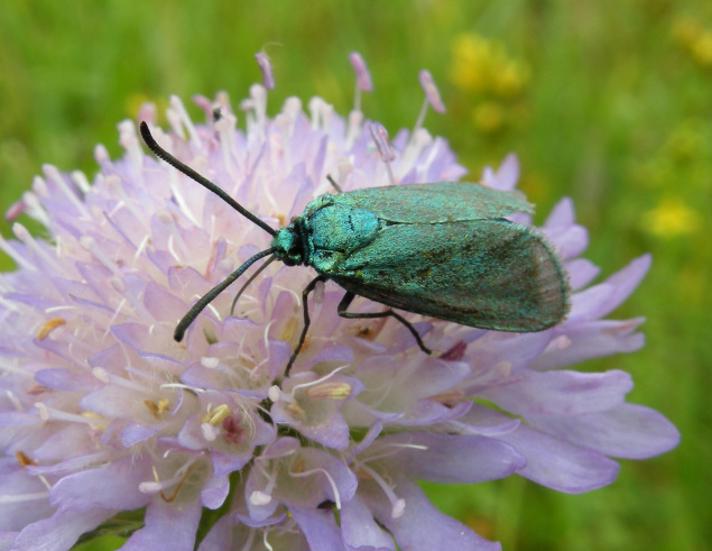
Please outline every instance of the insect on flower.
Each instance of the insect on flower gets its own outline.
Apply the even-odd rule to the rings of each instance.
[[[186,330],[204,308],[258,260],[269,257],[248,281],[247,286],[271,261],[280,260],[289,266],[309,265],[319,273],[302,291],[304,325],[300,337],[286,368],[288,374],[305,340],[310,323],[308,297],[320,281],[332,280],[347,290],[336,310],[340,316],[348,319],[393,317],[408,329],[424,352],[431,353],[414,327],[402,316],[390,308],[380,312],[361,313],[347,311],[356,294],[399,309],[479,328],[516,332],[534,332],[549,328],[564,319],[568,306],[568,283],[557,256],[542,238],[527,227],[507,220],[505,216],[532,212],[532,207],[519,194],[491,189],[477,184],[450,182],[379,187],[343,192],[335,181],[329,178],[337,193],[321,195],[307,204],[303,214],[292,219],[288,226],[275,230],[239,204],[219,187],[162,149],[152,136],[146,123],[142,122],[139,129],[146,144],[156,155],[221,198],[241,214],[273,236],[271,246],[248,259],[224,280],[200,298],[178,323],[173,337],[180,342]]]

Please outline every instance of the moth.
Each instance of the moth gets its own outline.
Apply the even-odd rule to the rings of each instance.
[[[187,329],[204,308],[257,261],[267,258],[236,295],[233,306],[246,286],[271,262],[278,260],[289,266],[308,265],[319,274],[302,291],[303,329],[285,371],[288,375],[304,343],[310,323],[308,299],[318,283],[332,280],[346,291],[336,310],[341,317],[352,319],[392,317],[404,325],[424,352],[431,353],[414,327],[394,308],[478,328],[514,332],[536,332],[552,327],[564,319],[568,310],[569,287],[566,274],[557,255],[542,237],[527,226],[510,221],[507,217],[517,213],[532,213],[532,206],[518,193],[500,191],[472,183],[444,182],[367,188],[344,192],[329,178],[337,193],[320,195],[306,205],[304,212],[291,220],[286,227],[276,230],[243,207],[218,186],[161,148],[152,136],[146,122],[141,122],[140,130],[145,143],[157,156],[220,197],[240,213],[272,236],[271,246],[251,257],[195,303],[175,327],[174,338],[181,341]],[[348,309],[356,296],[362,296],[390,307],[380,312],[353,312]]]

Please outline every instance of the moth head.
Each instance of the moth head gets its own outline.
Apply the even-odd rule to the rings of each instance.
[[[297,220],[291,222],[288,226],[280,229],[273,239],[272,246],[275,250],[274,255],[280,260],[288,265],[296,265],[304,263],[303,247],[299,235],[297,227]]]

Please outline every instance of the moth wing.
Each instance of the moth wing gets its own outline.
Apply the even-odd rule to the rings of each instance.
[[[385,227],[371,244],[355,252],[335,265],[329,276],[349,291],[393,307],[470,326],[503,331],[524,332],[539,331],[555,325],[564,318],[568,309],[568,285],[565,274],[555,254],[542,238],[527,227],[504,220],[484,220],[443,224],[397,224]]]
[[[519,192],[507,192],[489,188],[479,184],[462,182],[440,182],[427,184],[412,184],[359,189],[335,196],[335,202],[342,204],[371,211],[383,220],[402,223],[443,223],[447,222],[496,218],[501,218],[518,212],[531,213],[534,209]]]

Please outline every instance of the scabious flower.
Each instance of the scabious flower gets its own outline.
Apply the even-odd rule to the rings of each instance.
[[[591,285],[599,270],[581,255],[587,244],[587,231],[575,222],[571,200],[562,200],[541,229],[564,262],[573,291],[569,318],[550,331],[509,335],[406,314],[436,354],[425,356],[405,327],[390,320],[342,320],[335,312],[343,291],[329,282],[315,293],[309,338],[288,377],[284,370],[302,326],[301,291],[313,275],[310,269],[271,264],[241,298],[231,316],[232,295],[223,292],[195,321],[181,344],[173,340],[173,327],[195,300],[256,251],[266,248],[269,236],[176,170],[143,152],[133,121],[118,126],[124,156],[112,161],[103,147],[95,149],[100,170],[91,185],[85,176],[47,167],[11,214],[25,212],[46,226],[47,239],[34,237],[17,221],[14,240],[0,240],[0,247],[17,262],[17,270],[0,277],[0,441],[5,452],[0,464],[0,549],[59,551],[69,549],[78,538],[129,511],[143,519],[121,547],[125,550],[166,549],[212,551],[225,550],[488,550],[500,548],[434,509],[415,481],[478,482],[517,474],[561,492],[583,492],[612,483],[619,467],[614,458],[646,458],[672,448],[679,438],[673,426],[656,411],[624,401],[633,384],[625,372],[579,373],[569,366],[589,358],[636,350],[643,344],[639,318],[621,321],[605,319],[634,289],[650,265],[645,255],[601,283]],[[159,142],[274,227],[301,213],[308,200],[330,190],[329,174],[347,191],[358,187],[460,179],[465,173],[444,140],[430,135],[419,123],[413,131],[400,130],[391,142],[382,126],[365,120],[359,109],[342,119],[322,98],[310,99],[306,113],[297,97],[288,99],[277,116],[267,117],[267,88],[255,84],[243,104],[245,127],[238,128],[226,94],[195,100],[206,112],[207,122],[195,125],[178,98],[170,99],[168,132],[155,125],[152,108],[142,110]],[[517,159],[509,156],[498,170],[486,169],[480,183],[500,189],[514,189],[518,176]],[[352,57],[363,92],[370,88],[370,76],[362,59]],[[424,83],[428,103],[440,98],[429,74]],[[273,83],[267,57],[259,63]]]

